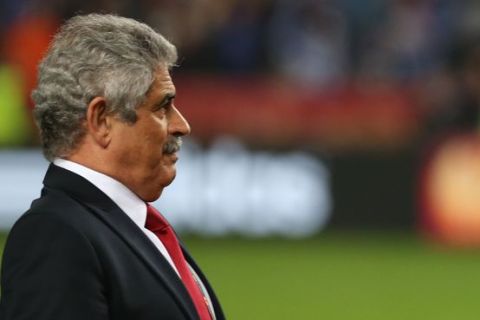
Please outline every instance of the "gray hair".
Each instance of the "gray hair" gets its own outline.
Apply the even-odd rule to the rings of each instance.
[[[159,66],[164,65],[170,68],[175,62],[177,58],[176,48],[161,35],[148,26],[135,20],[112,15],[91,14],[70,18],[55,36],[45,57],[39,66],[37,87],[31,95],[35,103],[34,116],[40,131],[44,155],[50,161],[57,157],[67,156],[77,145],[85,134],[84,122],[88,104],[95,97],[100,96],[105,98],[108,112],[118,114],[122,120],[131,123],[136,122],[136,108],[143,100],[154,80],[154,75]]]

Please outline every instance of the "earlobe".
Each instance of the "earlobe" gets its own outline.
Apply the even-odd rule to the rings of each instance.
[[[94,140],[99,145],[103,148],[105,148],[109,145],[111,138],[110,134],[111,130],[111,115],[109,115],[106,104],[105,98],[101,97],[96,97],[88,104],[86,118],[87,130]]]

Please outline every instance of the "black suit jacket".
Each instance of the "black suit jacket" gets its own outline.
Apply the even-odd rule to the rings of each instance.
[[[186,289],[175,272],[158,250],[131,219],[99,189],[82,177],[67,170],[51,165],[46,174],[41,197],[33,202],[31,207],[15,224],[8,237],[2,262],[0,316],[1,320],[21,320],[25,319],[46,320],[123,320],[198,319],[194,305]],[[224,319],[221,308],[207,280],[189,254],[184,250],[185,257],[204,283],[211,297],[217,319]]]

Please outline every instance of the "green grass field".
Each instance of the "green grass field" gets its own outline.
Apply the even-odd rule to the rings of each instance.
[[[237,238],[216,239],[194,238],[184,239],[190,251],[196,258],[213,284],[223,304],[228,319],[369,319],[410,320],[477,319],[480,312],[479,298],[480,294],[480,251],[447,249],[427,244],[408,234],[355,234],[329,233],[305,240],[291,240],[277,239],[249,240]],[[4,238],[0,237],[0,246],[3,247]]]

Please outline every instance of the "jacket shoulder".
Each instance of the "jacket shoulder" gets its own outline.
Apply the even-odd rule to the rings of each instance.
[[[80,231],[83,229],[87,228],[96,220],[87,207],[63,192],[57,190],[46,192],[39,198],[33,201],[30,208],[19,218],[13,226],[10,233],[15,233],[18,229],[22,229],[26,225],[33,223],[39,228],[44,224],[52,224],[61,225],[67,228],[71,228]]]

